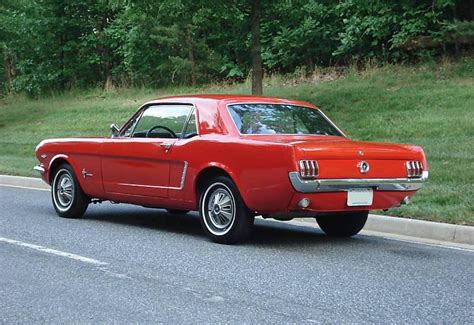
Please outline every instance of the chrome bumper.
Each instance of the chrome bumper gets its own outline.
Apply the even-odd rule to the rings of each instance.
[[[380,179],[327,179],[305,180],[301,179],[298,172],[290,172],[289,175],[290,181],[297,192],[308,193],[333,192],[344,191],[355,188],[373,188],[380,191],[412,191],[420,189],[429,176],[428,171],[424,171],[421,178],[402,178]]]
[[[33,169],[38,172],[42,175],[44,174],[45,170],[44,166],[42,165],[44,164],[39,164],[41,165],[34,166]]]

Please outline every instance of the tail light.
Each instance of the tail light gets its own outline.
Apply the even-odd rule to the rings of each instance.
[[[421,177],[423,173],[423,164],[419,161],[407,161],[406,164],[407,174],[409,178],[412,178]]]
[[[313,179],[318,177],[319,173],[319,168],[316,160],[300,160],[299,163],[299,171],[301,178],[306,179]]]

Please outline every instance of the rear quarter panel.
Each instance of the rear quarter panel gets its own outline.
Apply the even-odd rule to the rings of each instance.
[[[218,167],[227,172],[237,186],[244,201],[249,209],[263,213],[268,212],[286,210],[291,200],[293,192],[287,173],[293,169],[293,148],[288,145],[263,143],[256,141],[248,141],[220,135],[208,135],[187,144],[185,153],[183,150],[183,159],[189,162],[188,176],[185,187],[188,190],[182,193],[184,200],[199,202],[196,193],[198,174],[208,167]],[[172,150],[180,150],[178,143]]]

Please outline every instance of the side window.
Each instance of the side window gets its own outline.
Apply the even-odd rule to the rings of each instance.
[[[137,121],[133,131],[133,137],[167,138],[180,138],[182,130],[192,108],[192,105],[154,105],[147,107]]]
[[[136,120],[131,121],[131,122],[126,129],[122,132],[122,136],[125,137],[130,137],[132,134],[133,130],[134,130],[138,120],[138,118],[134,119]]]
[[[198,135],[196,123],[196,115],[195,111],[193,111],[185,128],[183,132],[183,138],[187,138],[185,139],[191,138]]]

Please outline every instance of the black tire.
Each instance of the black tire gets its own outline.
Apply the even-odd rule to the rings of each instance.
[[[206,185],[200,193],[199,212],[202,226],[206,234],[212,241],[223,244],[232,244],[242,242],[250,236],[251,231],[254,221],[254,216],[245,205],[235,184],[227,177],[220,176],[214,179]],[[217,198],[221,198],[215,203],[209,201]],[[212,207],[212,211],[208,210]]]
[[[67,218],[79,218],[83,216],[90,202],[86,195],[83,192],[71,166],[67,164],[62,164],[56,169],[51,186],[51,193],[53,205],[58,215]]]
[[[363,211],[359,212],[355,212],[336,214],[335,215],[321,216],[316,217],[317,222],[320,227],[326,234],[330,236],[341,237],[350,237],[355,235],[360,232],[363,228],[367,220],[368,215],[368,211]]]
[[[188,213],[190,211],[188,210],[171,209],[166,209],[167,212],[171,214],[178,215],[184,215]]]

